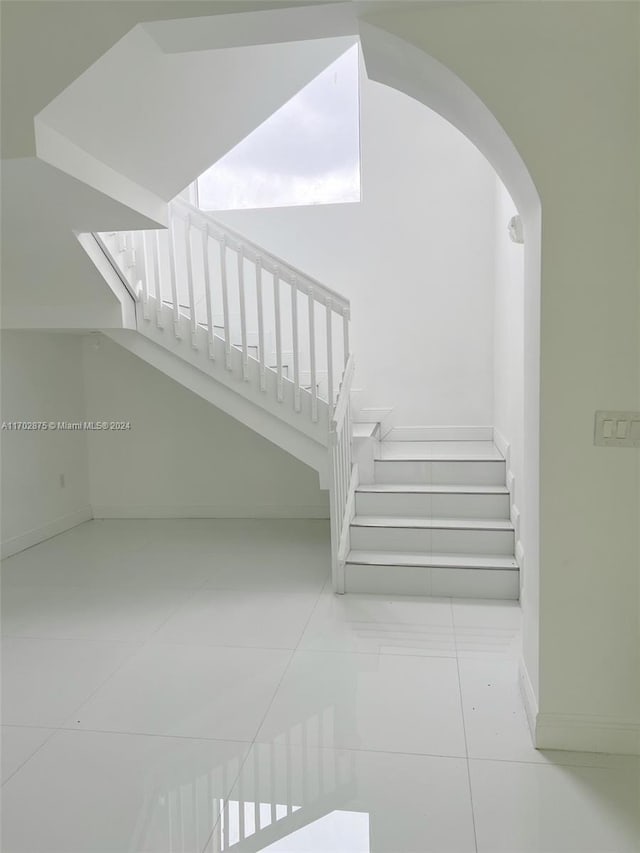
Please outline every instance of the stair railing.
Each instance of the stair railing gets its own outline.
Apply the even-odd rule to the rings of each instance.
[[[232,369],[232,347],[242,351],[242,376],[247,381],[249,358],[256,358],[259,364],[261,390],[266,391],[266,372],[271,369],[277,376],[276,391],[278,401],[283,402],[285,380],[294,384],[293,398],[295,411],[301,411],[301,393],[310,393],[312,420],[318,421],[318,401],[323,400],[329,404],[331,414],[349,357],[349,333],[350,305],[347,299],[188,203],[177,199],[169,207],[169,228],[157,231],[131,232],[117,235],[118,250],[124,254],[131,284],[141,304],[143,317],[162,327],[166,307],[171,307],[174,335],[180,336],[180,315],[188,317],[192,347],[197,347],[198,330],[204,328],[207,333],[209,356],[214,359],[214,338],[223,338],[225,345],[225,367]],[[268,341],[273,341],[273,351],[267,348]]]
[[[354,368],[354,360],[352,354],[347,363],[330,426],[329,441],[330,465],[330,507],[332,558],[332,578],[334,590],[339,593],[345,593],[345,562],[349,547],[349,536],[350,524],[354,514],[354,497],[357,484],[357,467],[352,464],[352,430],[350,400]]]

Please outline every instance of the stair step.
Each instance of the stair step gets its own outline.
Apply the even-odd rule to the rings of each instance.
[[[356,516],[350,526],[351,547],[356,550],[438,553],[461,553],[481,555],[494,554],[514,556],[515,536],[511,522],[506,520],[405,518],[367,516],[363,517]]]
[[[375,527],[409,529],[417,528],[424,529],[488,530],[513,531],[514,527],[510,520],[504,519],[462,518],[434,518],[412,517],[376,516],[355,516],[351,524],[352,527]]]
[[[497,459],[473,460],[465,460],[458,458],[449,460],[439,459],[428,460],[404,459],[377,459],[374,463],[374,478],[376,483],[394,484],[401,483],[407,484],[444,485],[479,485],[504,486],[506,477],[506,461]]]
[[[514,557],[502,555],[477,555],[448,553],[444,554],[404,552],[352,550],[347,557],[347,563],[354,565],[402,566],[471,569],[499,570],[518,571],[518,566]]]
[[[474,492],[446,491],[441,487],[430,487],[426,490],[407,491],[403,490],[365,490],[357,489],[355,497],[355,513],[360,516],[371,516],[474,519],[508,519],[510,515],[510,499],[506,488],[496,492],[478,491]]]
[[[429,554],[406,552],[388,552],[352,550],[348,556],[345,568],[345,587],[347,592],[481,598],[509,600],[517,600],[519,596],[519,572],[515,559],[503,555]]]
[[[491,441],[381,441],[378,459],[385,460],[424,461],[503,461],[504,457]]]
[[[509,495],[507,487],[502,485],[461,485],[414,483],[399,484],[387,483],[375,483],[358,485],[357,492],[368,493],[395,494],[425,494],[470,495]]]

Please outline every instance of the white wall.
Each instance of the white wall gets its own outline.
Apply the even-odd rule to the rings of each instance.
[[[512,507],[522,514],[524,507],[523,501],[525,492],[524,475],[524,246],[511,241],[508,232],[508,221],[517,214],[516,207],[501,181],[496,179],[495,281],[494,324],[494,391],[493,422],[497,440],[503,439],[509,446],[509,469],[514,478],[515,488],[511,489]],[[521,587],[526,577],[523,571],[521,578]]]
[[[9,555],[90,518],[86,433],[77,431],[5,430],[1,432],[2,451],[2,553]],[[1,335],[2,384],[1,389],[2,421],[60,421],[71,422],[84,420],[83,384],[81,366],[81,336],[64,334],[8,331]],[[59,479],[64,474],[64,487]]]
[[[363,73],[361,103],[362,203],[218,213],[221,220],[347,297],[352,302],[352,346],[357,363],[355,387],[363,388],[362,405],[394,408],[393,423],[398,426],[434,424],[490,425],[492,421],[493,387],[493,264],[495,173],[475,147],[452,126],[421,104],[389,87],[367,80]]]
[[[317,473],[101,335],[97,349],[95,336],[86,336],[84,348],[84,371],[88,419],[131,421],[131,431],[90,433],[88,439],[92,507],[96,517],[328,517],[328,493],[320,490]]]

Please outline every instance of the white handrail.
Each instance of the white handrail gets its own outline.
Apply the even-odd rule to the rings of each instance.
[[[214,218],[209,214],[181,199],[176,199],[171,202],[170,209],[182,217],[189,216],[193,224],[198,228],[210,227],[212,236],[219,240],[222,235],[226,235],[228,247],[237,251],[240,246],[243,248],[246,258],[254,263],[259,258],[262,264],[263,269],[271,273],[278,271],[282,280],[297,287],[301,292],[306,293],[309,287],[313,287],[316,300],[323,304],[329,298],[338,314],[350,310],[350,303],[348,299],[292,265],[287,261],[275,255]]]
[[[144,319],[153,317],[159,329],[169,322],[176,338],[189,332],[192,348],[199,349],[202,330],[206,327],[209,356],[215,361],[216,340],[224,339],[224,363],[229,372],[234,370],[234,348],[242,353],[240,367],[243,380],[250,381],[250,360],[259,361],[260,389],[266,392],[268,371],[276,373],[275,391],[278,401],[290,400],[296,413],[310,412],[312,421],[318,423],[321,401],[327,402],[331,416],[349,355],[349,301],[333,291],[185,202],[177,201],[169,205],[169,229],[131,233],[132,242],[139,241],[141,249],[128,264],[126,254],[129,237],[112,231],[114,259],[118,267],[127,266],[123,273],[134,281],[134,289],[140,293]],[[335,316],[342,325],[342,334],[336,334]],[[211,250],[209,240],[218,242],[219,252]]]

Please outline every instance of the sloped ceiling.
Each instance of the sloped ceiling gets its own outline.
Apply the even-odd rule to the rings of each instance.
[[[73,174],[76,160],[91,158],[97,167],[107,167],[166,202],[177,195],[181,190],[238,143],[355,42],[355,35],[273,44],[265,44],[165,53],[144,26],[137,26],[36,116],[37,156]],[[87,182],[91,180],[85,169],[75,173]],[[55,145],[50,144],[52,130],[55,134]]]

